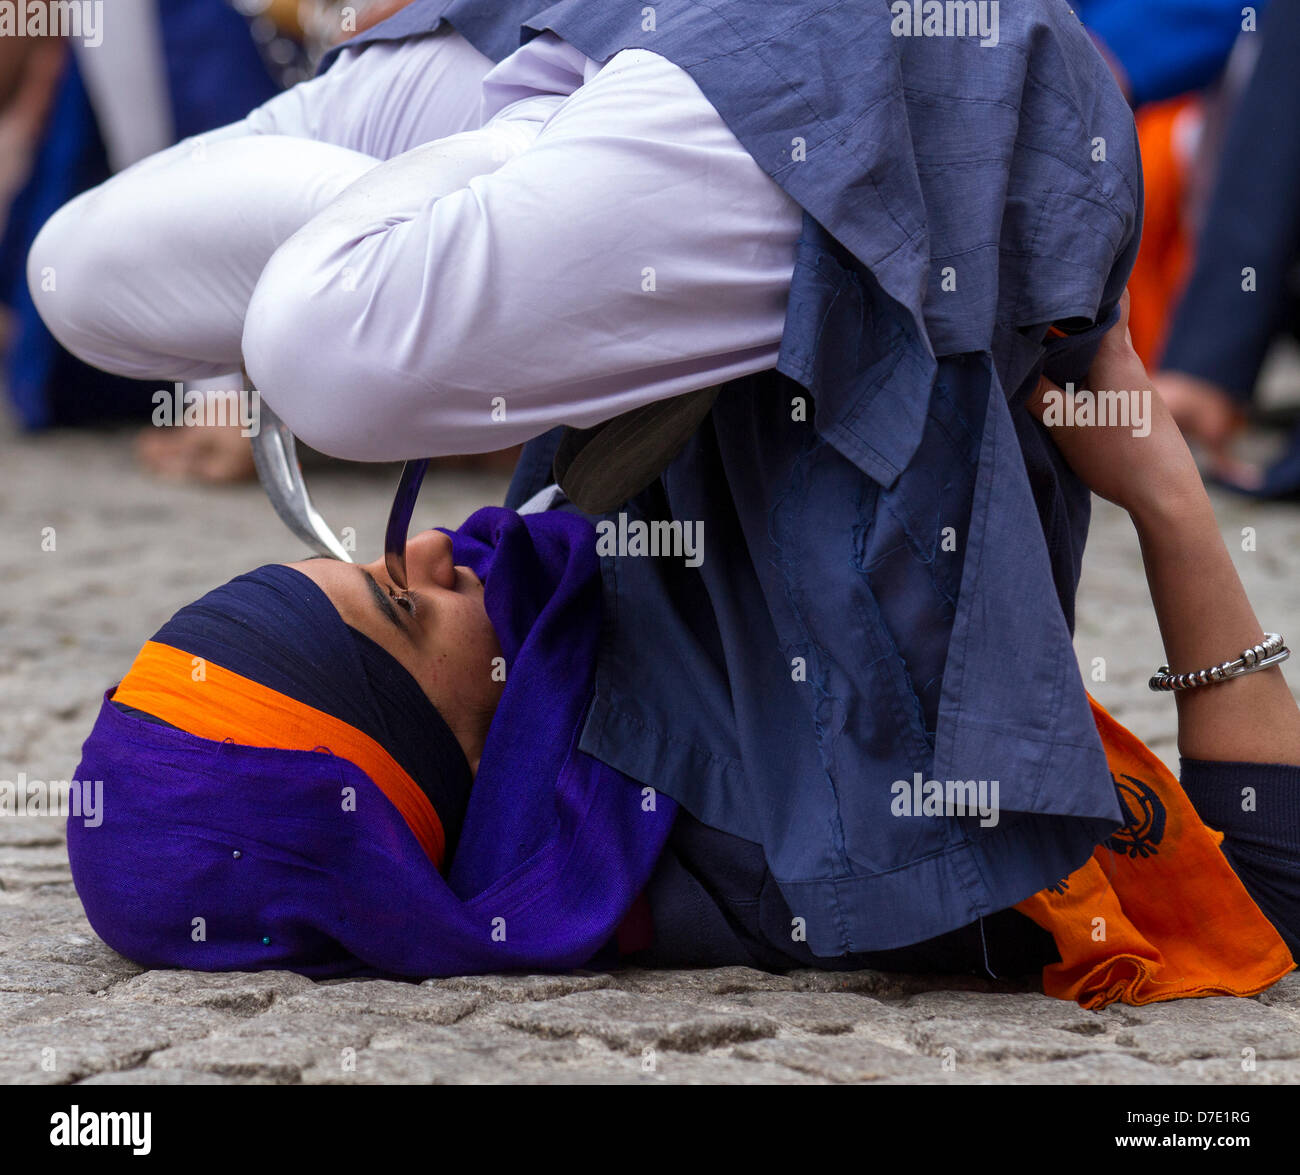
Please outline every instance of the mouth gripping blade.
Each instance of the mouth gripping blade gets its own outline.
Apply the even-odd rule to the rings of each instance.
[[[317,553],[351,563],[351,556],[315,508],[308,493],[296,450],[295,437],[264,401],[260,400],[259,429],[251,439],[255,464],[259,479],[276,513],[292,532]]]
[[[388,520],[385,537],[385,565],[391,580],[402,592],[407,589],[405,552],[410,523],[423,478],[429,464],[428,459],[407,460],[404,466]]]

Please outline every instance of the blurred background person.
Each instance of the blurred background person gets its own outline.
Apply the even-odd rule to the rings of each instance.
[[[25,259],[32,240],[50,214],[72,197],[171,143],[238,118],[297,76],[278,77],[257,45],[249,18],[222,0],[116,0],[103,18],[102,40],[13,37],[6,42],[0,118],[8,147],[0,213],[0,305],[8,312],[3,375],[17,424],[28,430],[125,420],[148,420],[155,384],[121,379],[86,366],[58,345],[41,323],[26,288]],[[219,462],[196,473],[221,476],[226,471]],[[142,455],[159,462],[167,453],[144,447]],[[288,60],[291,56],[282,46],[272,51]],[[306,76],[305,61],[296,66]]]
[[[1207,474],[1227,486],[1268,498],[1300,495],[1300,429],[1281,457],[1265,469],[1237,457],[1235,449],[1251,418],[1268,424],[1271,414],[1251,413],[1265,362],[1279,338],[1300,335],[1296,256],[1300,226],[1300,147],[1293,120],[1300,103],[1300,10],[1294,0],[1245,6],[1230,0],[1157,0],[1138,6],[1119,0],[1080,0],[1077,9],[1134,107],[1143,163],[1146,205],[1141,249],[1130,281],[1132,342],[1144,361],[1159,371],[1156,382],[1180,426],[1203,457]]]
[[[1142,244],[1129,286],[1132,303],[1130,326],[1135,348],[1146,363],[1153,364],[1162,349],[1169,318],[1190,269],[1194,242],[1219,154],[1222,125],[1240,93],[1258,45],[1257,21],[1267,2],[1247,8],[1235,0],[1155,0],[1139,5],[1123,0],[1081,0],[1075,7],[1134,107],[1143,165],[1146,200]]]
[[[77,194],[179,140],[234,122],[281,90],[307,78],[326,49],[394,13],[406,0],[141,0],[113,0],[98,45],[50,36],[0,38],[0,346],[3,350],[3,379],[17,424],[26,430],[150,420],[158,384],[118,378],[84,364],[56,343],[34,310],[25,279],[25,260],[34,235],[53,212]],[[254,476],[249,442],[236,423],[143,428],[137,440],[137,456],[146,469],[165,477],[222,483]],[[188,392],[242,387],[243,375],[233,371],[229,376],[189,383]],[[513,468],[515,450],[449,462]]]
[[[1297,298],[1297,254],[1300,250],[1300,132],[1295,119],[1300,106],[1300,6],[1289,0],[1274,4],[1261,24],[1259,56],[1229,125],[1208,210],[1197,241],[1195,267],[1174,312],[1156,383],[1186,434],[1205,449],[1211,474],[1228,485],[1267,497],[1295,497],[1300,491],[1300,432],[1294,433],[1283,456],[1266,468],[1236,460],[1230,446],[1244,428],[1257,397],[1264,363],[1278,339],[1300,334],[1300,302]]]

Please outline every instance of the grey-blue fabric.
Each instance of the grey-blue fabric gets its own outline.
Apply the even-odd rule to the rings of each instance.
[[[1072,647],[1073,602],[1088,522],[1089,495],[1023,406],[1040,372],[1080,382],[1116,310],[1141,234],[1142,182],[1132,115],[1096,48],[1064,0],[1024,0],[998,5],[998,38],[930,35],[883,0],[660,0],[652,5],[566,0],[548,7],[516,0],[419,0],[362,39],[418,36],[445,20],[496,59],[547,27],[598,61],[630,46],[654,50],[688,71],[743,145],[805,211],[777,369],[725,385],[709,419],[656,485],[599,521],[672,519],[703,525],[704,559],[697,568],[672,559],[602,554],[606,628],[581,749],[675,798],[702,823],[760,845],[792,913],[792,928],[819,957],[892,948],[932,938],[1012,905],[1077,868],[1122,818]],[[894,783],[922,779],[998,782],[998,819],[899,814]],[[516,506],[548,481],[555,430],[527,446],[507,501]]]

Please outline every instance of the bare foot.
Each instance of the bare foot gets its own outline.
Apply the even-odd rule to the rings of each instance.
[[[512,473],[517,463],[522,446],[516,445],[507,449],[477,454],[449,456],[436,459],[436,463],[439,467],[452,471],[474,471],[488,473]]]
[[[242,435],[239,424],[225,425],[193,425],[178,427],[150,427],[141,431],[136,442],[137,460],[146,471],[165,479],[213,484],[241,482],[254,479],[255,468],[249,439]]]

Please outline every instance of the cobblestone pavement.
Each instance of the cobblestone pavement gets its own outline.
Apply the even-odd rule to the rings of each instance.
[[[860,973],[768,975],[747,969],[451,979],[416,985],[375,980],[317,984],[290,973],[226,974],[144,971],[106,948],[87,926],[71,883],[61,822],[54,817],[0,818],[0,1081],[23,1083],[692,1082],[1288,1083],[1300,1081],[1300,980],[1292,975],[1256,1000],[1212,999],[1090,1013],[1013,984]],[[247,567],[297,554],[257,488],[203,489],[162,486],[135,473],[127,434],[66,434],[22,440],[0,431],[0,584],[0,780],[69,778],[101,696],[145,639],[174,609]],[[1099,506],[1081,594],[1077,650],[1092,692],[1176,766],[1172,704],[1143,690],[1161,654],[1131,529],[1119,513]],[[1221,501],[1223,527],[1265,625],[1287,629],[1298,619],[1292,588],[1300,568],[1300,510]],[[336,527],[353,526],[359,552],[377,552],[395,469],[349,470],[326,466],[313,475],[317,502]],[[500,478],[437,474],[428,481],[417,522],[454,525],[478,505],[501,500]],[[1254,551],[1242,550],[1242,527],[1255,527]]]

